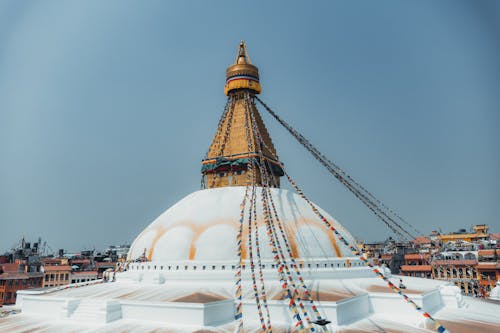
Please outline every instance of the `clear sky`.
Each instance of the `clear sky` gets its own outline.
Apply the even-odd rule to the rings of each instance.
[[[223,91],[225,68],[233,62],[240,39],[246,40],[251,58],[261,71],[262,97],[273,108],[355,178],[425,233],[441,228],[444,233],[486,222],[499,233],[500,187],[500,2],[488,1],[314,1],[207,1],[0,1],[0,252],[9,249],[24,235],[33,242],[40,235],[54,249],[76,250],[131,242],[138,233],[169,206],[200,187],[200,163],[210,143],[225,102]],[[264,114],[271,136],[286,167],[313,200],[337,218],[356,237],[365,240],[385,239],[391,233],[330,175],[274,121]]]

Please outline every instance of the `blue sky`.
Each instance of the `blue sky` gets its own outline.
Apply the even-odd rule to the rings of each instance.
[[[0,7],[0,252],[8,249],[24,236],[34,241],[39,235],[53,247],[74,250],[131,242],[140,231],[169,206],[199,187],[200,162],[208,147],[225,102],[223,91],[225,68],[233,62],[240,39],[246,40],[253,62],[260,68],[263,91],[261,98],[317,145],[323,152],[413,224],[426,233],[439,228],[446,232],[484,222],[499,232],[500,182],[500,115],[500,4],[493,1],[325,1],[313,3],[282,1],[271,2],[201,1],[0,1]],[[282,161],[312,199],[336,217],[356,237],[366,240],[384,239],[390,235],[386,228],[359,202],[321,168],[281,127],[263,114]]]

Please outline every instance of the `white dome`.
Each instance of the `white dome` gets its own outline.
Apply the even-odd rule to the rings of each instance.
[[[152,261],[179,261],[190,260],[213,261],[237,260],[236,236],[239,228],[240,207],[246,187],[224,187],[197,191],[187,196],[165,211],[134,240],[128,255],[128,260],[134,260],[142,256],[145,250],[147,258]],[[343,244],[337,241],[333,234],[314,213],[306,201],[293,192],[282,189],[270,189],[279,216],[284,225],[294,256],[299,258],[352,257],[352,252]],[[261,188],[257,190],[257,215],[259,238],[262,258],[271,258],[271,252],[264,222],[260,196]],[[354,243],[353,237],[327,213],[320,209],[322,213],[348,241]],[[248,218],[245,214],[243,241],[246,249],[248,237]],[[246,259],[246,250],[242,255]]]

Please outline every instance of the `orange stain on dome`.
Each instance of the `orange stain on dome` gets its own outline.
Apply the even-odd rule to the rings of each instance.
[[[218,220],[214,220],[210,222],[202,224],[196,223],[192,221],[181,221],[174,223],[166,228],[158,226],[153,229],[156,233],[148,252],[147,259],[152,260],[156,244],[163,235],[172,229],[180,226],[189,228],[193,232],[193,236],[191,240],[189,252],[189,260],[195,260],[197,252],[196,244],[200,236],[209,228],[220,225],[227,225],[235,228],[235,232],[238,232],[239,222],[235,219],[222,219]],[[304,218],[300,218],[295,220],[297,228],[304,226],[314,226],[325,232],[338,258],[344,257],[332,232],[327,228],[314,220]],[[285,230],[292,254],[293,258],[299,258],[299,255],[296,238],[296,233],[299,231],[291,227],[290,223],[284,223],[281,221]],[[248,223],[245,222],[242,237],[242,259],[248,259],[247,249],[248,231]],[[257,219],[257,227],[267,227],[263,219]]]
[[[233,221],[228,219],[229,220],[215,220],[211,222],[200,225],[191,221],[180,221],[173,224],[166,228],[162,234],[162,235],[166,232],[176,227],[180,226],[189,228],[193,232],[193,236],[191,240],[189,252],[189,260],[195,260],[196,256],[196,243],[200,236],[208,229],[215,226],[220,225],[225,225],[234,226],[236,225]]]
[[[165,233],[168,229],[161,226],[158,226],[153,229],[157,232],[156,233],[155,236],[152,242],[147,255],[148,260],[151,261],[154,253],[154,251],[156,244],[158,241]]]
[[[337,255],[338,258],[343,257],[342,253],[339,247],[336,239],[335,238],[333,233],[328,231],[331,231],[324,227],[321,227],[327,230],[326,231],[326,232],[332,244]]]
[[[305,218],[301,218],[296,220],[297,228],[295,231],[290,233],[291,235],[289,241],[295,243],[295,235],[299,232],[298,228],[305,226],[313,226],[318,228],[324,232],[330,240],[330,244],[332,245],[337,257],[341,258],[343,255],[334,236],[333,232],[332,232],[326,227],[318,222],[318,221]],[[296,259],[299,256],[295,244],[295,252],[293,252]]]

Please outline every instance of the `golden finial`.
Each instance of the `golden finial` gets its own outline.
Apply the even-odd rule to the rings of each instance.
[[[258,68],[252,64],[247,49],[245,42],[242,40],[239,45],[238,51],[235,63],[227,68],[226,73],[226,82],[224,91],[227,96],[232,91],[240,89],[248,89],[257,94],[261,92],[261,87],[259,81],[259,75]]]
[[[245,42],[242,40],[241,40],[238,53],[235,64],[252,64],[249,55],[247,51]]]

